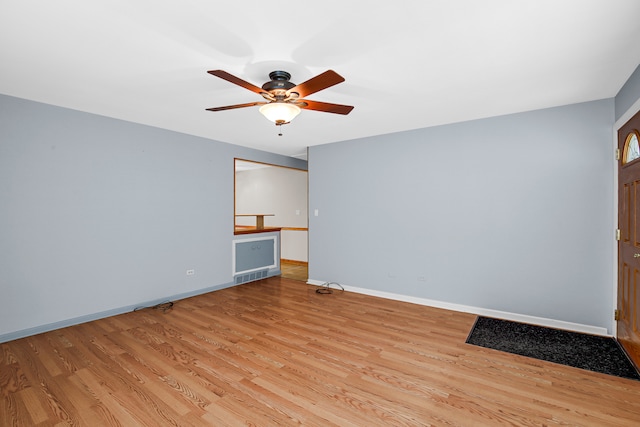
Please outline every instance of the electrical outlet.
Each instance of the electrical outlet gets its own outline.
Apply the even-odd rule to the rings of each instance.
[[[188,276],[191,276],[195,274],[195,270],[194,269],[190,269],[186,271],[186,275]]]
[[[419,281],[425,282],[426,280],[425,276],[418,276],[417,279]]]

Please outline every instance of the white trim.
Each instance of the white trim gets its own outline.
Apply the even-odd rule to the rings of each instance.
[[[450,303],[434,300],[391,293],[356,287],[348,286],[341,284],[346,291],[378,297],[421,305],[468,313],[537,325],[573,331],[604,336],[612,336],[607,332],[607,328],[563,321],[495,310],[483,308]],[[321,286],[327,282],[309,279],[306,284],[312,285]]]
[[[611,313],[616,313],[618,296],[617,290],[618,286],[618,243],[615,230],[619,227],[618,220],[618,191],[619,179],[618,164],[621,160],[616,160],[616,156],[614,154],[613,189],[613,244],[611,249],[613,253],[613,265],[612,272],[613,276],[612,285],[612,291],[613,295]],[[613,136],[612,138],[613,142],[613,153],[615,153],[618,145],[617,134],[619,127],[616,122],[612,129]],[[612,332],[614,337],[617,337],[617,322],[614,318],[612,322]],[[620,153],[620,157],[622,160],[623,153]]]
[[[616,121],[614,126],[615,132],[627,122],[639,111],[640,111],[640,97],[620,118]]]

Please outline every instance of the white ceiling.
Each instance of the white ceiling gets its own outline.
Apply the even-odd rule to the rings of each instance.
[[[290,1],[238,0],[230,1],[194,0],[0,0],[0,93],[80,110],[287,155],[304,155],[307,146],[542,108],[613,97],[640,63],[640,0],[354,0]],[[307,97],[313,100],[351,105],[356,108],[347,116],[305,110],[283,130],[284,136],[253,107],[212,113],[205,108],[263,100],[259,95],[205,73],[220,68],[261,87],[271,71],[281,69],[291,72],[293,83],[300,83],[331,68],[346,78],[345,82]]]

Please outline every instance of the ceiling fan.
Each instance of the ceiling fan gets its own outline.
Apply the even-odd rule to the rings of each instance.
[[[269,74],[270,81],[258,87],[231,74],[222,70],[211,70],[207,72],[215,76],[245,88],[262,96],[266,101],[208,108],[207,111],[220,111],[261,105],[259,111],[269,120],[280,126],[288,123],[300,113],[301,109],[305,109],[344,115],[349,114],[354,107],[350,106],[309,100],[302,98],[345,81],[345,79],[334,71],[329,70],[302,83],[297,85],[289,81],[291,77],[290,73],[283,71],[274,71]]]

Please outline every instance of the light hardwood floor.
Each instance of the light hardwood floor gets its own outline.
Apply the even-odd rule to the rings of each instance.
[[[295,262],[289,262],[281,259],[281,272],[282,277],[297,280],[306,282],[308,279],[308,265]]]
[[[315,287],[283,278],[272,278],[181,300],[169,311],[146,309],[0,344],[0,426],[134,426],[138,425],[233,426],[484,426],[503,425],[640,426],[640,382],[599,374],[464,344],[476,316],[345,292],[324,295],[315,293]]]

